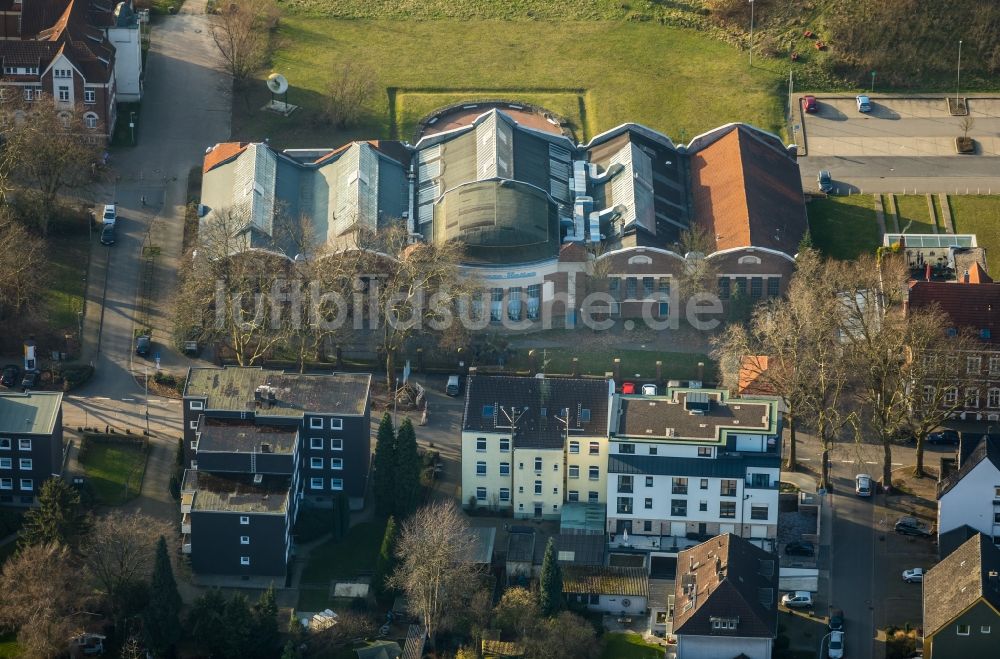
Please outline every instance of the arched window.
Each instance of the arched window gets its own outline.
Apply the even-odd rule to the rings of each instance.
[[[98,114],[91,112],[87,112],[84,116],[85,124],[88,129],[96,129],[98,125]]]
[[[629,265],[636,264],[634,265],[643,264],[651,264],[652,260],[649,256],[643,255],[637,255],[629,258],[628,261]]]
[[[738,259],[738,264],[752,264],[757,265],[761,264],[761,259],[756,256],[751,256],[743,256]]]
[[[65,128],[69,128],[71,123],[72,115],[68,112],[60,112],[59,117],[64,127]]]

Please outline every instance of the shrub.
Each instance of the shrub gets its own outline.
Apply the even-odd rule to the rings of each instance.
[[[64,391],[69,391],[87,382],[92,376],[94,372],[93,366],[86,364],[62,364],[58,369],[56,373],[57,377],[61,378]]]

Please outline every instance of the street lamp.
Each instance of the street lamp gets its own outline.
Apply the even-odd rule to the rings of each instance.
[[[871,92],[869,93],[873,94],[874,93],[874,89],[876,76],[876,71],[873,70],[871,73],[872,82],[871,85]]]
[[[744,494],[741,502],[740,511],[740,531],[739,535],[742,539],[744,536],[744,531],[745,511],[746,501],[752,497],[752,494]]]
[[[749,61],[749,65],[752,69],[752,53],[753,39],[754,17],[754,0],[749,0],[751,8],[750,35]]]
[[[956,86],[956,107],[959,103],[960,83],[961,60],[962,40],[959,40],[958,45],[957,69]]]

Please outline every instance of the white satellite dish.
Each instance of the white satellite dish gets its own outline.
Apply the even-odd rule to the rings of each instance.
[[[266,83],[269,90],[274,94],[284,94],[288,88],[288,81],[284,76],[278,73],[272,73],[268,78]]]

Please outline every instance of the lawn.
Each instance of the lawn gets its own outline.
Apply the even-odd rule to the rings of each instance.
[[[1000,196],[974,195],[970,196],[948,195],[949,203],[951,207],[956,233],[973,233],[977,235],[978,246],[985,248],[991,275],[996,278],[1000,272]]]
[[[658,659],[664,657],[664,651],[660,646],[646,643],[640,635],[631,633],[606,633],[603,637],[602,651],[600,657],[602,659]]]
[[[288,101],[304,108],[287,118],[259,111],[269,98],[262,81],[254,81],[234,102],[233,139],[269,139],[278,147],[335,146],[353,138],[410,138],[405,128],[433,105],[434,98],[407,99],[408,94],[439,94],[444,103],[459,97],[521,97],[555,103],[553,111],[572,115],[566,99],[582,92],[586,109],[584,132],[590,136],[625,122],[639,122],[685,142],[704,131],[730,121],[744,121],[778,133],[782,130],[782,90],[788,70],[761,66],[749,68],[740,50],[700,32],[647,22],[605,21],[572,22],[465,20],[392,21],[388,20],[342,20],[289,12],[282,20],[272,67],[290,79]],[[380,91],[358,124],[341,132],[322,125],[317,110],[332,73],[344,60],[373,71]],[[392,100],[400,101],[401,107],[389,108]],[[401,98],[388,90],[403,91]]]
[[[358,524],[352,527],[344,538],[338,541],[330,540],[313,548],[309,554],[307,563],[302,574],[302,583],[327,586],[334,578],[353,578],[365,573],[370,573],[374,570],[385,528],[384,522],[371,521]]]
[[[895,195],[897,205],[899,226],[902,233],[915,234],[927,234],[934,233],[934,227],[932,223],[925,195]]]
[[[0,659],[11,659],[20,656],[20,652],[19,647],[16,641],[16,634],[12,632],[7,632],[9,633],[0,634]]]
[[[145,469],[146,455],[141,442],[129,443],[102,443],[91,441],[84,458],[81,462],[98,503],[105,505],[120,505],[137,496],[140,492]]]
[[[715,378],[716,364],[707,355],[698,353],[685,353],[651,350],[593,350],[562,348],[547,348],[544,355],[546,363],[545,372],[556,374],[572,374],[572,357],[579,358],[580,375],[602,375],[613,370],[613,358],[621,358],[621,379],[652,379],[656,377],[655,363],[658,359],[663,362],[663,379],[696,379],[698,375],[697,362],[705,363],[704,377],[710,380]],[[508,366],[517,369],[527,369],[529,366],[527,350],[519,350]]]
[[[826,199],[815,199],[807,204],[811,239],[816,248],[829,257],[845,260],[855,259],[862,253],[875,251],[880,242],[873,197],[869,195],[833,196]]]
[[[85,236],[63,233],[57,228],[50,233],[48,240],[48,270],[49,274],[44,295],[49,322],[52,329],[61,332],[65,330],[77,331],[79,324],[78,314],[83,308],[86,272],[90,244]]]

